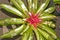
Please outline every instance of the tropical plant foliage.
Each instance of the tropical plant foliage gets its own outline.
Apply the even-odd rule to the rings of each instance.
[[[60,0],[53,0],[55,4],[60,4]]]
[[[54,28],[55,28],[55,24],[54,24],[53,19],[55,19],[56,17],[55,15],[54,16],[52,12],[55,10],[55,7],[53,6],[53,7],[47,8],[48,5],[50,1],[50,0],[45,0],[45,2],[40,5],[40,6],[37,3],[38,3],[38,0],[27,0],[27,3],[29,3],[27,4],[28,6],[26,7],[24,3],[22,0],[10,0],[10,3],[15,6],[7,5],[7,4],[0,4],[0,7],[3,8],[5,10],[13,14],[17,15],[17,16],[19,16],[20,18],[8,18],[3,20],[0,20],[0,25],[2,25],[2,26],[5,25],[8,26],[8,25],[14,25],[17,24],[20,25],[19,27],[16,28],[17,29],[12,30],[9,32],[0,36],[0,38],[13,38],[14,36],[17,36],[17,35],[22,35],[22,37],[21,40],[33,40],[33,37],[34,37],[34,33],[36,37],[36,40],[54,40],[57,39],[56,32],[54,31]],[[39,7],[38,6],[39,6]],[[47,9],[46,9],[47,8]]]

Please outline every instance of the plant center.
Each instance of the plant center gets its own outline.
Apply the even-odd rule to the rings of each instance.
[[[36,28],[39,23],[42,22],[42,19],[39,18],[39,14],[34,14],[29,12],[29,16],[31,16],[25,20],[28,22]]]

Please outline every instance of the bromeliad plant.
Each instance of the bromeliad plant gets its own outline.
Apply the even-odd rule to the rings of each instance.
[[[56,16],[52,14],[51,14],[55,9],[55,7],[51,7],[47,9],[46,8],[48,5],[50,1],[51,0],[45,0],[45,1],[42,5],[41,4],[39,8],[37,4],[38,2],[38,0],[27,0],[28,5],[26,9],[26,7],[22,1],[23,0],[10,0],[10,4],[11,3],[16,7],[9,6],[11,5],[4,4],[0,4],[0,7],[6,10],[7,11],[12,13],[18,16],[20,16],[20,18],[9,18],[2,20],[0,20],[0,25],[3,25],[1,26],[6,25],[6,26],[9,25],[15,25],[16,24],[21,25],[19,27],[13,30],[12,30],[9,32],[0,36],[0,38],[13,38],[13,37],[18,35],[22,35],[22,36],[21,40],[33,40],[33,37],[35,33],[35,35],[37,40],[53,40],[57,39],[57,37],[55,31],[52,29],[55,28],[55,25],[53,21],[52,21],[55,17],[56,19]]]

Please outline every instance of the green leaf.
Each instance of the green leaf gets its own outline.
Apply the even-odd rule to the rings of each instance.
[[[60,2],[55,2],[55,4],[60,4]]]
[[[11,2],[18,10],[22,11],[22,9],[16,1],[17,0],[10,0],[10,4]]]
[[[37,4],[38,0],[33,0],[33,5],[32,3],[33,8],[33,12],[36,13],[37,9]]]
[[[45,3],[42,4],[37,11],[37,13],[42,13],[48,5],[50,1],[51,0],[46,0]]]
[[[29,17],[28,12],[28,11],[25,5],[22,1],[23,0],[16,0],[16,1],[21,8],[22,11],[23,9],[23,13],[28,17]]]
[[[23,17],[24,17],[22,13],[20,11],[13,7],[9,5],[4,4],[0,4],[0,7],[6,10],[7,11],[12,13],[18,16]]]
[[[18,18],[6,18],[8,19],[0,20],[0,25],[3,25],[1,26],[6,25],[6,26],[9,25],[19,24],[23,24],[24,22],[22,19]]]
[[[52,1],[56,4],[60,4],[60,0],[54,0]]]
[[[23,34],[22,39],[23,40],[29,40],[31,35],[31,37],[32,37],[31,33],[32,35],[32,31],[31,27]]]
[[[45,38],[48,40],[55,40],[51,37],[50,36],[47,32],[46,32],[38,28],[38,30],[44,37]]]
[[[60,2],[60,0],[53,0],[56,1]]]
[[[45,39],[39,31],[38,30],[39,34],[39,39],[41,40],[45,40]]]
[[[37,29],[33,26],[31,26],[33,30],[35,33],[37,40],[40,40],[39,34]]]
[[[23,10],[26,12],[28,12],[28,11],[24,3],[20,0],[16,0],[16,1],[22,9]]]
[[[33,33],[34,32],[30,33],[28,40],[33,40]]]
[[[57,38],[57,40],[60,40],[60,38]]]
[[[55,8],[56,7],[51,7],[47,9],[43,12],[46,13],[50,13],[54,12]]]
[[[29,13],[30,12],[32,12],[32,7],[33,1],[31,0],[27,0],[28,4]]]
[[[10,0],[11,3],[20,11],[25,14],[26,14],[24,10],[22,8],[16,1],[17,0]],[[25,15],[25,17],[26,17],[26,16]]]
[[[47,25],[52,28],[55,28],[56,27],[54,23],[51,21],[46,21],[41,24]]]
[[[26,25],[21,25],[21,26],[13,30],[12,30],[9,32],[0,36],[0,38],[12,38],[17,35],[21,33],[25,26]]]
[[[29,25],[28,23],[24,30],[19,34],[23,35],[27,30],[28,32],[29,26]]]
[[[55,31],[46,25],[42,25],[41,27],[43,28],[40,28],[46,31],[50,34],[51,34],[51,36],[55,39],[57,39],[57,36]]]
[[[44,20],[50,20],[56,18],[56,16],[51,14],[44,14],[46,15],[43,14],[40,18]]]

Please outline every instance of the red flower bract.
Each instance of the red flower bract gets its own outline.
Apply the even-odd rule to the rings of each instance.
[[[34,14],[30,12],[29,11],[29,15],[30,17],[25,20],[28,22],[36,28],[38,24],[39,23],[43,20],[39,18],[39,12],[38,14]]]

